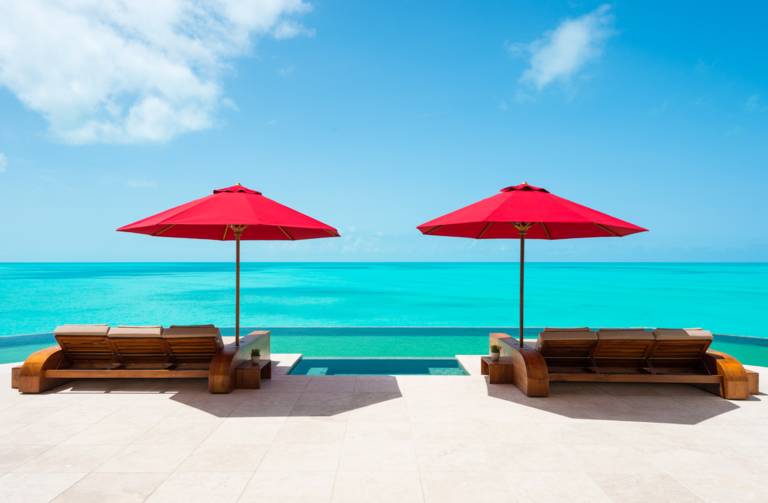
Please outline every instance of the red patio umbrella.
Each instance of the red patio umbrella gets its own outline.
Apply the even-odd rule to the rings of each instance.
[[[557,196],[542,188],[524,183],[502,189],[500,193],[420,225],[418,229],[425,235],[460,237],[479,239],[520,239],[520,321],[519,332],[520,346],[523,346],[525,239],[561,239],[599,237],[620,237],[648,230]]]
[[[297,240],[319,238],[338,237],[339,233],[335,228],[263,196],[260,192],[246,188],[239,184],[230,187],[214,190],[213,194],[175,207],[117,229],[118,231],[139,233],[162,237],[205,239],[236,242],[236,342],[239,346],[240,312],[240,240]]]

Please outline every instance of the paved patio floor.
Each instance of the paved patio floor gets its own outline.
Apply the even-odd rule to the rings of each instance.
[[[288,376],[284,371],[296,355],[273,355],[281,364],[262,390],[239,390],[227,395],[209,395],[204,381],[82,381],[42,395],[21,395],[9,388],[11,365],[0,365],[0,502],[71,501],[296,502],[551,502],[768,501],[768,400],[763,394],[748,401],[730,402],[693,387],[672,385],[555,384],[549,398],[528,399],[511,385],[490,386],[478,372],[478,357],[461,357],[473,376],[346,377]],[[768,369],[761,368],[762,380],[768,383]]]

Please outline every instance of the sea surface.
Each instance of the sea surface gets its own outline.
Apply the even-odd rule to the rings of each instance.
[[[274,352],[302,352],[316,356],[339,356],[343,353],[361,356],[398,356],[406,346],[410,356],[443,356],[486,349],[488,329],[476,327],[506,327],[511,330],[518,325],[518,263],[327,263],[246,263],[242,265],[242,326],[253,328],[286,328],[273,332]],[[653,327],[703,327],[720,334],[768,338],[768,263],[529,263],[526,267],[526,326]],[[57,325],[68,323],[153,324],[188,324],[213,323],[221,327],[234,327],[234,265],[230,263],[0,263],[0,336],[27,334],[50,334]],[[439,343],[425,337],[444,334],[439,330],[380,331],[395,339],[374,338],[378,332],[351,330],[347,327],[474,327],[473,331],[453,331]],[[18,352],[49,343],[49,336],[0,340],[0,348],[14,345]],[[301,351],[310,345],[316,351]]]

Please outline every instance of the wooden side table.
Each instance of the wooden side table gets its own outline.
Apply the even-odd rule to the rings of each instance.
[[[489,384],[497,384],[514,383],[514,367],[511,357],[502,357],[497,361],[493,362],[490,356],[483,356],[481,359],[481,375],[489,375]]]
[[[247,389],[259,389],[261,384],[261,379],[271,379],[271,360],[260,360],[258,364],[248,361],[244,362],[237,367],[235,376],[236,388]]]

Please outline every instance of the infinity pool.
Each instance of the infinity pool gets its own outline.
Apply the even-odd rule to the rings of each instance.
[[[465,375],[467,374],[456,358],[301,358],[289,373],[296,375],[442,375]]]

